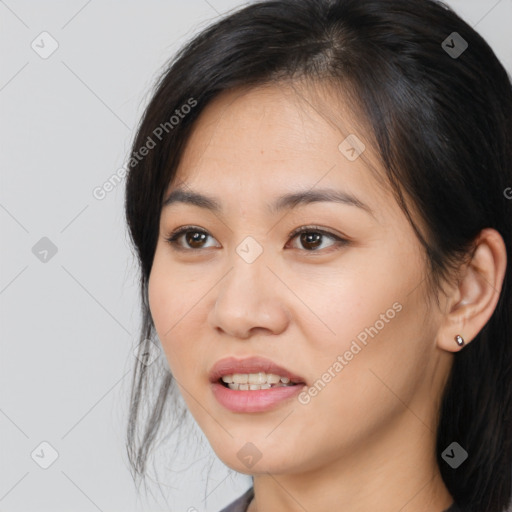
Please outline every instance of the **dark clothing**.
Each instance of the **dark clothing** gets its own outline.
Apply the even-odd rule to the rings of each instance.
[[[254,496],[254,490],[252,486],[240,497],[225,508],[219,512],[246,512],[249,505]],[[461,512],[461,511],[454,502],[452,506],[444,511],[442,512]]]
[[[229,505],[219,512],[246,512],[250,502],[254,496],[254,490],[252,486],[241,496]]]

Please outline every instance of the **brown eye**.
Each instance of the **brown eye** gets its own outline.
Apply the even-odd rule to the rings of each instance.
[[[177,229],[165,240],[178,250],[195,250],[207,248],[204,244],[208,237],[212,237],[208,233],[200,229],[188,226]],[[178,240],[184,239],[185,245]]]
[[[327,249],[330,247],[347,245],[349,241],[325,230],[316,228],[313,226],[309,226],[299,228],[289,235],[290,241],[298,237],[301,248],[307,252],[321,252],[322,249]],[[173,232],[166,240],[171,246],[177,250],[188,251],[196,251],[213,247],[212,245],[208,246],[204,244],[210,238],[214,238],[207,232],[193,226],[184,226]],[[334,242],[326,247],[321,247],[325,239],[329,239]]]
[[[319,252],[319,247],[323,250],[322,244],[325,238],[332,239],[334,243],[324,248],[328,248],[337,245],[344,245],[348,244],[348,240],[342,238],[327,231],[310,226],[308,227],[303,227],[296,230],[289,237],[293,239],[298,237],[300,245],[308,252]]]
[[[189,231],[184,234],[184,237],[187,244],[188,244],[193,248],[201,248],[207,236],[206,234],[202,232]]]
[[[300,234],[300,241],[303,246],[314,249],[317,249],[321,244],[322,239],[323,235],[319,233],[304,232]]]

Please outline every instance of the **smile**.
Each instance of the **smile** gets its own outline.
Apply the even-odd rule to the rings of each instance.
[[[269,411],[283,406],[304,389],[306,383],[304,378],[267,358],[256,356],[250,356],[245,358],[228,357],[217,361],[209,371],[210,388],[217,402],[225,408],[233,412],[242,413],[252,413]]]
[[[263,390],[277,387],[294,386],[296,383],[291,382],[289,378],[284,376],[282,377],[276,374],[262,372],[257,373],[243,374],[240,373],[222,376],[221,381],[223,383],[232,390]]]

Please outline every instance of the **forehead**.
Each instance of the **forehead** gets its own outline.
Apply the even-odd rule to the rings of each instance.
[[[384,194],[383,185],[375,177],[382,173],[370,142],[351,112],[340,99],[335,100],[332,94],[312,94],[307,89],[282,84],[231,90],[221,94],[207,105],[196,122],[187,143],[174,179],[167,192],[184,183],[196,190],[248,200],[262,194],[266,196],[277,196],[286,191],[331,187],[344,190],[360,197],[366,204],[375,203]],[[356,139],[362,144],[355,148],[357,152],[347,152]],[[364,151],[357,158],[357,153],[364,147]]]
[[[231,161],[235,158],[257,157],[259,161],[300,159],[306,156],[318,162],[332,163],[333,155],[337,159],[339,152],[338,145],[349,135],[357,131],[360,139],[366,138],[359,128],[355,128],[353,117],[340,100],[333,106],[333,98],[313,94],[303,87],[299,88],[284,83],[277,85],[266,85],[253,88],[241,88],[224,92],[206,106],[196,123],[183,155],[182,166],[188,170],[200,164],[201,158],[205,155],[216,160],[224,160]],[[243,168],[250,167],[251,162],[247,161]],[[333,109],[337,110],[337,117],[332,116]]]

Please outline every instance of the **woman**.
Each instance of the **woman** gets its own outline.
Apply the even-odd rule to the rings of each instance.
[[[173,391],[177,389],[219,458],[232,469],[253,476],[253,487],[224,511],[440,511],[503,512],[510,502],[512,469],[512,273],[507,261],[512,247],[512,154],[512,89],[509,77],[486,42],[444,4],[429,0],[270,0],[252,3],[206,29],[183,48],[162,77],[142,119],[134,144],[126,189],[126,218],[140,262],[143,321],[141,355],[157,337],[169,368],[136,364],[128,436],[128,452],[135,475],[144,476],[147,458]],[[148,416],[142,408],[151,368],[161,370],[158,394]]]

